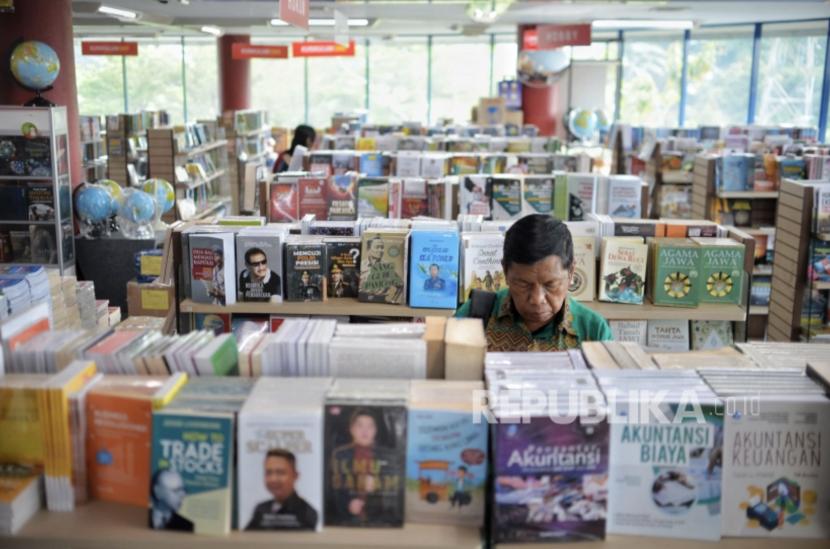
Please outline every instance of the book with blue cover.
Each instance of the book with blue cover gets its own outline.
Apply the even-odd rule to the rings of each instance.
[[[730,192],[752,190],[754,182],[754,155],[748,154],[734,154],[724,156],[718,166],[721,166],[720,177],[718,178],[719,190]]]
[[[175,530],[201,534],[226,535],[230,532],[232,511],[232,485],[231,474],[234,449],[234,414],[229,412],[216,413],[191,410],[159,411],[153,414],[153,433],[149,511],[149,526],[154,529]]]
[[[360,173],[368,177],[379,177],[383,176],[383,161],[381,153],[365,153],[361,154],[359,163]]]
[[[442,308],[453,309],[457,306],[459,263],[459,236],[457,232],[448,231],[415,230],[411,232],[410,291],[409,301],[411,307]]]

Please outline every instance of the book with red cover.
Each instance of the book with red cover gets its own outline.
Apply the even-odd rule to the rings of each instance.
[[[270,184],[269,195],[269,222],[296,222],[299,218],[299,195],[296,182],[276,182]]]
[[[299,191],[299,217],[301,218],[308,214],[314,214],[316,220],[328,220],[327,179],[322,177],[312,177],[310,178],[301,178],[298,183]]]

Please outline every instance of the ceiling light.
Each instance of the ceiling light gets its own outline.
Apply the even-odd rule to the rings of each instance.
[[[335,26],[335,19],[309,19],[309,26],[328,26],[332,27]],[[369,19],[359,18],[357,19],[349,19],[347,24],[351,27],[366,27],[370,24]],[[277,18],[275,18],[270,20],[270,26],[288,26],[289,24]]]
[[[220,28],[213,26],[202,26],[200,30],[205,33],[210,34],[217,37],[222,35],[222,31]]]
[[[597,29],[656,29],[679,30],[690,30],[695,26],[693,21],[687,20],[626,20],[596,20],[592,22],[592,28]]]
[[[128,10],[107,6],[101,5],[103,6],[98,7],[98,12],[103,14],[126,19],[136,19],[139,15],[135,12]]]

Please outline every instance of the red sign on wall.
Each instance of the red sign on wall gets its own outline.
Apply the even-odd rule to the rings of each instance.
[[[535,28],[526,29],[522,35],[522,50],[547,50],[554,49],[565,46],[591,45],[591,24],[576,24],[574,25],[540,25]]]
[[[309,0],[279,0],[279,19],[294,26],[308,30],[309,26]]]
[[[138,42],[92,41],[82,41],[82,55],[102,55],[125,56],[138,56]]]
[[[261,58],[280,59],[288,59],[288,47],[280,45],[255,45],[236,42],[232,44],[232,59],[238,60],[243,59]]]
[[[295,57],[320,57],[343,56],[355,56],[355,45],[354,41],[350,41],[348,47],[332,41],[307,41],[305,42],[296,42],[292,43],[292,55]]]

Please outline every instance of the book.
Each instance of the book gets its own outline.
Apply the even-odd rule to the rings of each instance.
[[[240,529],[256,531],[267,530],[320,530],[323,516],[323,409],[325,394],[331,382],[329,378],[263,378],[259,379],[239,413],[238,426],[238,524]]]
[[[639,238],[631,237],[608,237],[603,239],[600,253],[601,263],[599,286],[599,300],[633,304],[642,304],[646,281],[648,248]]]
[[[521,217],[523,208],[523,181],[521,177],[505,175],[497,175],[490,178],[491,213],[494,220],[514,220]]]
[[[665,351],[676,351],[681,352],[688,351],[690,347],[689,320],[684,319],[673,319],[669,320],[647,320],[647,346],[653,349],[657,349]]]
[[[325,255],[326,247],[321,241],[315,241],[294,240],[290,239],[285,242],[285,301],[321,301],[326,298],[325,270],[326,261]]]
[[[356,298],[358,294],[360,267],[361,239],[357,237],[330,237],[325,239],[327,268],[327,292],[329,298],[336,298],[345,297]]]
[[[390,178],[388,184],[388,206],[387,217],[390,219],[401,219],[403,185],[402,180],[397,178]]]
[[[189,233],[190,279],[191,298],[194,302],[203,303],[211,303],[217,305],[229,305],[236,302],[236,287],[235,280],[236,276],[234,246],[235,235],[231,232],[214,232],[210,233]]]
[[[743,191],[752,190],[754,183],[754,169],[755,156],[752,154],[733,154],[723,156],[716,165],[716,169],[720,166],[719,177],[717,177],[719,191]]]
[[[642,191],[643,185],[642,181],[639,177],[622,175],[613,175],[608,177],[607,190],[607,214],[612,217],[617,217],[637,219],[641,218]]]
[[[357,180],[351,175],[342,174],[344,175],[334,175],[328,179],[328,186],[326,194],[328,205],[328,210],[327,219],[335,221],[351,221],[357,219],[357,194],[356,190]]]
[[[449,174],[454,175],[467,175],[479,173],[478,164],[478,156],[474,155],[469,155],[456,154],[449,159]]]
[[[195,368],[195,373],[200,376],[225,376],[238,375],[238,355],[237,338],[234,333],[224,333],[212,338],[206,345],[199,347],[192,356],[192,361]],[[263,322],[267,327],[267,319]]]
[[[613,335],[613,340],[619,342],[633,342],[638,344],[643,347],[647,346],[647,320],[621,321],[615,321],[613,320],[608,322]]]
[[[362,153],[359,158],[359,170],[361,174],[367,177],[381,177],[385,174],[383,172],[382,153],[371,152],[373,153]]]
[[[406,468],[406,521],[481,526],[483,522],[488,459],[488,427],[485,422],[473,423],[470,419],[475,391],[483,391],[483,384],[479,382],[432,380],[413,380],[411,384],[408,417],[407,463]]]
[[[463,286],[459,301],[463,303],[469,298],[471,290],[478,289],[492,292],[496,292],[507,286],[502,264],[504,237],[501,233],[463,233],[462,238],[462,260]]]
[[[269,191],[269,222],[295,222],[299,220],[299,194],[296,182],[286,182],[278,181],[270,184]]]
[[[360,301],[396,304],[406,304],[406,282],[408,250],[408,231],[404,229],[371,229],[363,232],[361,247],[360,276],[358,296]]]
[[[14,535],[39,511],[42,505],[42,473],[36,468],[24,464],[6,463],[0,469],[0,534],[5,536]]]
[[[26,188],[26,195],[28,218],[31,221],[51,221],[55,219],[55,203],[52,186],[51,185],[31,184]]]
[[[427,179],[439,179],[449,175],[449,160],[447,156],[443,154],[427,154],[421,158],[421,176]]]
[[[342,152],[337,152],[332,155],[332,171],[334,176],[346,175],[347,173],[355,170],[355,153],[352,151],[340,151]]]
[[[785,179],[796,180],[804,179],[804,175],[806,164],[804,159],[799,157],[792,157],[788,156],[779,158],[778,167],[779,176],[781,181]]]
[[[578,301],[593,301],[595,297],[596,283],[596,239],[592,236],[572,236],[574,253],[574,270],[568,292],[572,298]]]
[[[712,238],[695,238],[694,240],[701,248],[700,271],[700,287],[699,302],[704,303],[725,303],[740,304],[743,298],[744,260],[745,246],[739,242],[730,239]]]
[[[361,398],[361,391],[356,390],[351,394],[338,393],[337,388],[349,380],[338,380],[326,399],[324,423],[325,472],[324,477],[324,518],[326,526],[379,527],[401,527],[404,519],[405,471],[407,431],[406,384],[398,401],[389,396]],[[353,380],[364,386],[363,380]]]
[[[282,255],[281,238],[279,234],[260,230],[241,230],[236,236],[236,243],[237,289],[239,301],[268,301],[276,303],[282,302]]]
[[[650,241],[650,298],[655,305],[686,307],[696,307],[698,302],[700,279],[699,275],[700,265],[700,247],[690,239],[657,238]]]
[[[551,214],[553,210],[554,177],[549,175],[529,175],[524,177],[524,212],[528,214],[532,213],[545,214]]]
[[[298,185],[299,195],[298,201],[300,218],[308,214],[314,214],[316,220],[320,221],[328,219],[329,207],[329,203],[326,195],[327,187],[327,179],[322,177],[305,177],[299,179]]]
[[[428,209],[427,180],[418,178],[407,178],[402,181],[401,213],[400,217],[406,219],[414,218],[420,216],[428,215]]]
[[[232,462],[234,451],[234,415],[230,412],[215,412],[178,409],[154,412],[152,419],[152,445],[148,521],[150,528],[215,535],[227,535],[231,528],[232,506]]]
[[[361,217],[387,217],[389,210],[389,183],[386,179],[374,178],[360,178],[357,183],[357,214]]]
[[[732,324],[730,321],[711,321],[693,320],[691,323],[691,346],[692,350],[718,349],[724,347],[731,347],[734,343]]]
[[[469,318],[450,318],[446,320],[445,337],[445,349],[444,360],[445,376],[447,380],[460,380],[477,381],[482,379],[482,369],[488,345],[483,323],[479,319]]]
[[[396,163],[395,176],[403,178],[416,178],[421,176],[421,153],[419,152],[399,151],[396,158]]]
[[[458,210],[458,195],[455,191],[457,187],[457,180],[455,183],[448,177],[443,179],[429,181],[427,186],[428,202],[428,215],[432,217],[444,219],[454,219],[454,212]]]
[[[828,234],[830,233],[830,184],[820,184],[815,186],[813,221],[813,232]],[[827,177],[830,178],[830,173]]]
[[[554,194],[554,215],[559,219],[565,221],[584,221],[586,215],[595,211],[597,180],[596,176],[592,174],[564,173],[559,173],[555,175]]]
[[[459,189],[459,202],[460,212],[464,214],[475,215],[480,215],[487,219],[491,219],[491,201],[492,189],[491,187],[492,177],[483,175],[466,175],[461,178],[461,183]]]
[[[415,307],[455,309],[458,301],[459,259],[459,232],[448,231],[412,230],[410,246],[411,254],[409,272],[409,306]]]

